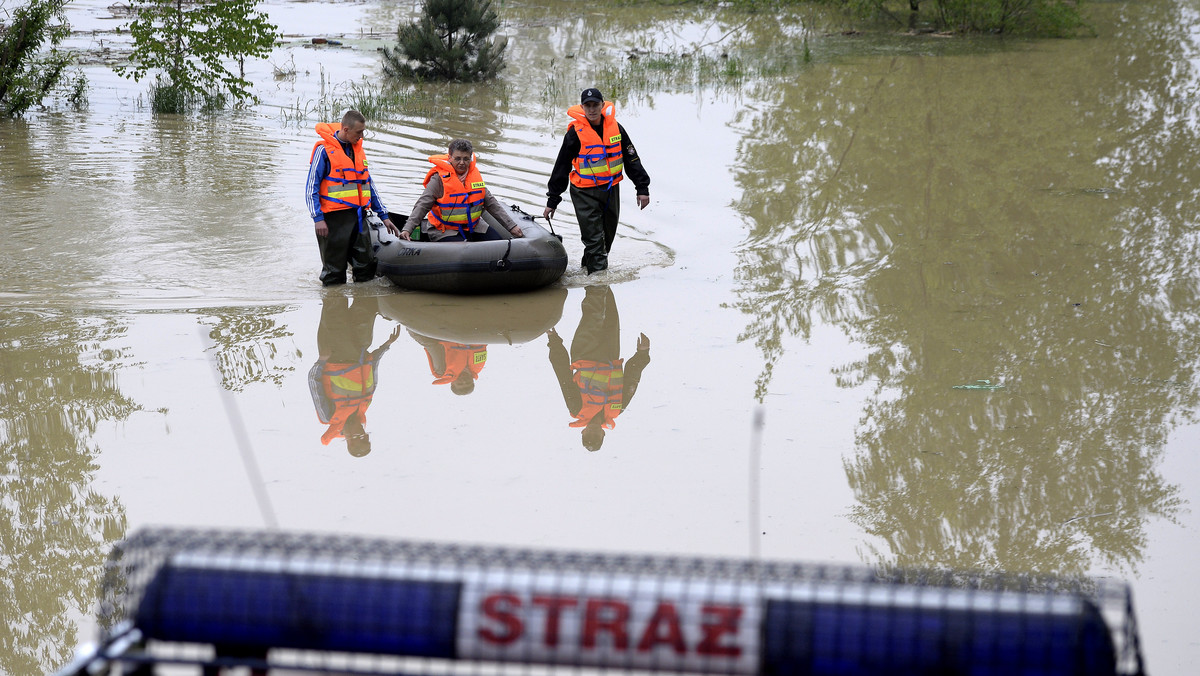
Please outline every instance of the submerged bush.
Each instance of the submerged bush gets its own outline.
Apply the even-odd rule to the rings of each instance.
[[[1025,34],[1049,37],[1059,37],[1070,36],[1085,26],[1080,9],[1080,3],[1072,0],[935,0],[939,27],[962,32],[983,32]]]

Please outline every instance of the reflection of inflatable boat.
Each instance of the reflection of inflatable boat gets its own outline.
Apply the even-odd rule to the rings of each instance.
[[[564,288],[549,288],[527,293],[485,297],[398,293],[378,298],[380,314],[407,327],[414,332],[436,339],[468,344],[516,344],[531,341],[555,326],[561,318],[563,306],[568,294]],[[451,247],[460,245],[442,244]]]
[[[371,218],[370,236],[379,274],[387,277],[398,286],[409,289],[463,294],[516,292],[543,287],[558,280],[565,271],[568,259],[564,246],[557,237],[536,223],[531,216],[514,209],[513,218],[525,233],[524,237],[490,241],[441,243],[407,241],[391,236],[378,219]],[[483,216],[489,227],[506,236],[508,232],[486,211]],[[395,216],[392,221],[399,227],[403,227],[406,216]]]

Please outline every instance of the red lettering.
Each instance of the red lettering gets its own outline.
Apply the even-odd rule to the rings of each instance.
[[[610,599],[589,599],[586,604],[582,644],[582,648],[596,648],[597,634],[601,631],[607,631],[611,633],[614,650],[628,650],[628,635],[626,629],[626,625],[629,615],[629,606],[621,601]]]
[[[649,652],[658,644],[670,645],[676,654],[683,655],[686,651],[686,645],[683,638],[678,612],[671,602],[660,601],[653,615],[648,622],[637,647],[638,652]]]
[[[485,617],[499,623],[502,631],[496,632],[490,627],[480,627],[478,631],[479,638],[495,644],[504,645],[512,643],[519,639],[523,631],[523,624],[516,611],[520,609],[521,602],[519,597],[511,593],[498,593],[486,597],[482,603],[482,612]]]
[[[556,647],[558,643],[560,619],[561,610],[565,608],[572,608],[578,605],[578,600],[572,597],[550,596],[535,596],[531,602],[536,606],[546,607],[546,619],[544,635],[544,645],[548,647]]]
[[[742,650],[741,645],[725,645],[721,643],[722,635],[731,633],[736,636],[738,632],[738,625],[743,609],[739,606],[705,605],[702,609],[702,614],[705,618],[701,626],[703,638],[697,647],[697,654],[705,655],[736,657],[741,656]],[[711,618],[716,622],[707,622]]]

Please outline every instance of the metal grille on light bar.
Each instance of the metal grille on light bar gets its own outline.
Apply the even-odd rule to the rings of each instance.
[[[314,670],[347,673],[466,674],[643,672],[818,675],[852,674],[1077,675],[1141,673],[1142,663],[1129,589],[1120,581],[884,571],[863,567],[650,556],[626,556],[447,545],[272,532],[232,532],[151,529],[139,532],[114,550],[106,577],[100,646],[63,673],[148,672],[160,665],[244,666],[259,674],[265,669]]]

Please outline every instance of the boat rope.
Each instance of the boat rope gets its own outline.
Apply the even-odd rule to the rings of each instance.
[[[538,218],[542,218],[547,221],[551,235],[562,242],[564,237],[554,232],[551,218],[543,216],[535,216],[523,211],[518,205],[511,205],[510,208],[512,211],[520,214],[528,220],[532,221]]]
[[[511,254],[512,241],[510,238],[507,242],[506,250],[503,256],[494,263],[494,269],[498,271],[508,271],[511,267],[511,263],[508,259]]]

